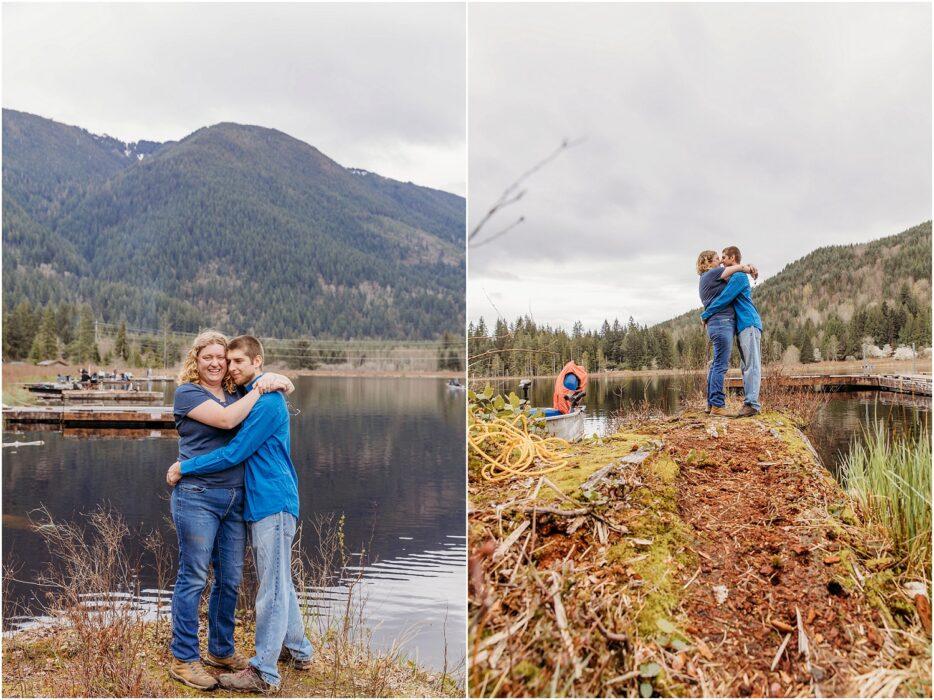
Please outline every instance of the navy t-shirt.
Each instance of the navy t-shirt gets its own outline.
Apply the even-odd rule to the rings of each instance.
[[[179,435],[179,459],[184,460],[205,454],[225,446],[236,434],[239,428],[223,429],[213,427],[188,417],[188,413],[207,400],[215,401],[223,406],[227,406],[240,398],[240,394],[230,394],[224,391],[226,399],[223,403],[207,389],[195,383],[185,383],[176,388],[173,409],[176,427]],[[233,467],[210,474],[183,476],[182,482],[212,488],[242,488],[244,483],[244,466],[242,463]]]
[[[727,282],[720,277],[723,272],[723,267],[718,266],[707,271],[700,276],[700,280],[699,287],[700,297],[705,308],[711,304],[726,286]],[[732,304],[725,309],[715,314],[708,319],[708,322],[717,319],[727,319],[735,323],[735,312]]]

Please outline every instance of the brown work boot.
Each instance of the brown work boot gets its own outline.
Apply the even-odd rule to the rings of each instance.
[[[268,694],[273,692],[278,689],[264,680],[256,669],[249,664],[246,668],[236,673],[221,674],[218,679],[220,684],[223,688],[240,692],[258,692],[264,694]]]
[[[743,408],[739,412],[736,417],[738,418],[747,417],[758,415],[761,412],[749,404],[744,404]]]
[[[712,407],[710,404],[706,405],[704,412],[706,414],[710,414]]]
[[[292,668],[301,671],[307,671],[311,669],[312,665],[312,661],[310,658],[306,660],[300,660],[293,657],[290,651],[287,647],[283,647],[278,659],[279,663],[287,664]]]
[[[188,686],[201,690],[212,690],[218,685],[218,681],[208,673],[200,661],[185,662],[173,657],[173,659],[169,667],[168,672],[169,676],[178,681]]]
[[[214,667],[225,669],[231,671],[239,671],[245,669],[249,664],[249,660],[240,653],[235,651],[231,656],[223,657],[217,657],[209,652],[201,658],[204,663]]]
[[[710,409],[710,415],[713,416],[727,417],[731,418],[736,417],[731,413],[724,407],[712,406]]]

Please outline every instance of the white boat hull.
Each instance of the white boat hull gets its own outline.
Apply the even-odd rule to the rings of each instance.
[[[579,440],[583,437],[585,428],[584,412],[585,408],[581,406],[568,414],[546,417],[546,430],[553,436],[572,442]]]

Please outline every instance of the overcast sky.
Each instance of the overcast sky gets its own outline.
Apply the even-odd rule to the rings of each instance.
[[[387,176],[465,195],[465,10],[462,4],[377,5],[167,4],[3,4],[3,106],[26,111],[129,141],[178,139],[205,125],[227,120],[276,128],[313,145],[343,165],[367,169]]]
[[[931,5],[522,5],[470,5],[468,22],[469,108],[469,214],[475,223],[513,179],[567,138],[586,138],[528,180],[526,197],[494,218],[477,239],[493,234],[522,214],[527,221],[498,240],[469,251],[468,313],[471,320],[532,313],[536,321],[569,327],[577,318],[593,329],[605,318],[654,323],[699,306],[695,260],[700,250],[735,245],[768,276],[819,246],[864,241],[895,233],[931,218]]]

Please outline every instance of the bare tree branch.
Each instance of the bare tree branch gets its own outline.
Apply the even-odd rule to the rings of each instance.
[[[472,247],[476,248],[484,245],[500,237],[523,222],[526,218],[521,215],[518,219],[498,232],[477,243]]]
[[[522,174],[504,190],[498,199],[468,235],[468,244],[474,240],[483,228],[497,212],[521,200],[528,191],[520,188],[527,179],[546,165],[557,158],[562,152],[580,143],[584,139],[570,140],[565,138],[554,151]],[[520,216],[514,223],[480,242],[472,245],[477,247],[501,236],[524,221],[524,217]]]

